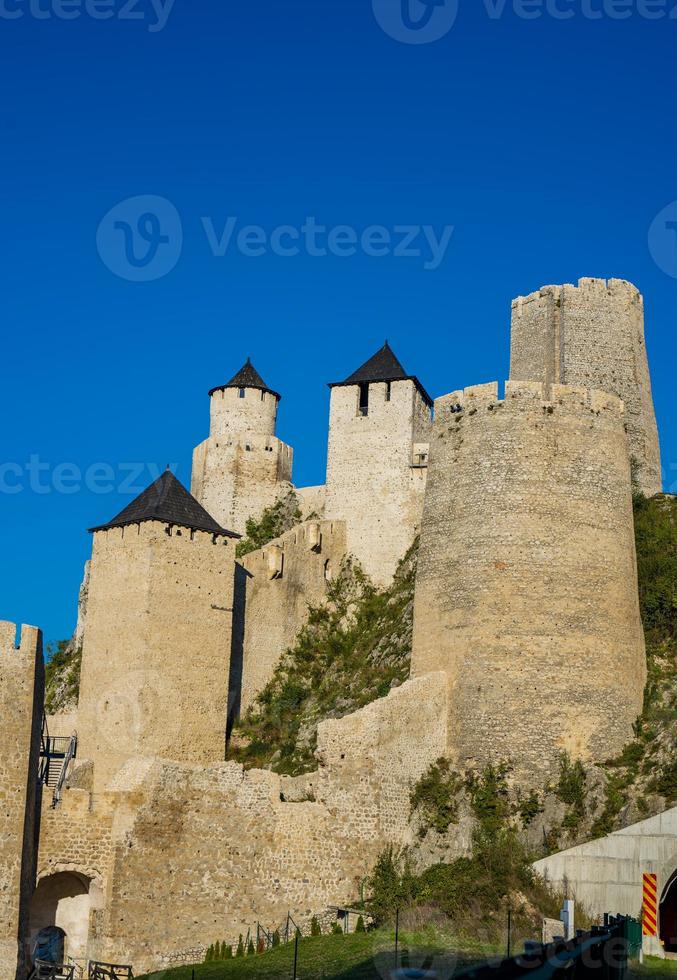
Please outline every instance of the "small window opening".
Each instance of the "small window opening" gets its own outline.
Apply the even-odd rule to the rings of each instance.
[[[261,401],[265,401],[265,391],[261,391]]]
[[[387,382],[386,383],[386,400],[388,403],[391,399],[391,382],[389,381]]]
[[[245,389],[243,388],[239,388],[238,393],[238,397],[241,398],[245,398]]]
[[[364,416],[368,416],[369,406],[369,383],[364,383],[360,384],[359,397],[359,415]]]

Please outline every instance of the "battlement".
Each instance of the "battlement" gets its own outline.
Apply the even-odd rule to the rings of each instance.
[[[314,553],[318,555],[333,550],[337,546],[341,552],[345,550],[345,523],[337,520],[333,521],[326,520],[318,521],[312,520],[296,526],[268,543],[262,548],[243,557],[242,563],[253,576],[262,575],[271,579],[282,579],[284,574],[285,558],[290,559],[292,555],[297,556],[302,560],[305,554]]]
[[[614,278],[606,279],[601,278],[581,277],[576,285],[570,283],[561,285],[547,285],[525,296],[520,296],[513,300],[512,305],[513,311],[520,315],[522,307],[535,301],[545,298],[552,298],[556,303],[561,301],[563,297],[574,298],[577,294],[582,298],[601,298],[605,296],[622,299],[629,303],[633,303],[639,306],[643,306],[643,298],[641,293],[635,285],[628,281]]]
[[[555,384],[549,385],[535,381],[505,381],[505,398],[499,397],[499,382],[494,382],[468,387],[438,398],[435,402],[435,423],[447,422],[450,417],[473,416],[479,408],[493,409],[504,408],[522,411],[530,409],[536,409],[551,413],[562,408],[570,412],[591,413],[598,415],[603,412],[621,418],[625,417],[625,407],[622,399],[607,392],[578,386]]]
[[[18,656],[32,663],[41,650],[42,636],[41,631],[35,627],[22,625],[20,629],[20,645],[16,646],[17,626],[14,622],[0,621],[0,656]]]

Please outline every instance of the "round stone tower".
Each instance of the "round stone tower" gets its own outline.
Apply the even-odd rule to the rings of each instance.
[[[280,395],[269,388],[249,360],[229,382],[210,391],[210,437],[194,450],[191,491],[208,512],[225,526],[240,534],[245,534],[247,518],[259,516],[265,508],[271,506],[290,485],[293,456],[293,450],[274,436]]]
[[[623,404],[615,395],[553,384],[547,395],[542,383],[507,382],[505,400],[498,399],[498,384],[478,386],[437,399],[416,588],[412,675],[445,670],[450,680],[449,751],[456,764],[473,766],[510,758],[522,782],[536,784],[556,768],[562,750],[587,761],[602,761],[615,755],[632,736],[632,726],[641,708],[646,672],[644,642],[639,610],[629,461]]]
[[[629,451],[637,487],[648,496],[661,492],[662,486],[660,451],[645,341],[643,297],[635,286],[623,280],[583,278],[577,285],[547,286],[528,296],[515,299],[512,308],[511,357],[511,379],[521,381],[528,380],[575,385],[604,390],[619,396],[625,404]]]

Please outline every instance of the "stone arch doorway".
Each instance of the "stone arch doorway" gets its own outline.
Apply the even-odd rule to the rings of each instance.
[[[660,938],[666,953],[677,955],[677,870],[669,880],[662,894],[659,907]]]
[[[80,872],[62,871],[43,877],[39,882],[30,904],[30,957],[35,958],[36,949],[50,936],[49,930],[57,930],[51,934],[55,942],[57,933],[62,933],[61,956],[77,959],[86,959],[89,934],[90,911],[95,905],[93,901],[98,893],[98,883]]]

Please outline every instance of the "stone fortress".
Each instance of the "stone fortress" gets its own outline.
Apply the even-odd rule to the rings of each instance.
[[[136,973],[196,960],[218,938],[234,941],[259,921],[272,931],[290,912],[299,924],[355,899],[381,850],[413,843],[409,796],[414,783],[441,755],[469,768],[510,757],[521,785],[541,785],[565,748],[575,758],[598,763],[624,748],[641,707],[647,665],[638,602],[632,510],[633,485],[649,496],[661,492],[660,457],[645,344],[641,295],[626,281],[583,279],[578,286],[547,287],[513,303],[510,381],[482,384],[432,400],[418,379],[405,371],[387,344],[346,380],[332,385],[326,486],[298,489],[302,523],[238,562],[234,549],[246,523],[291,490],[292,450],[275,436],[279,396],[248,362],[231,381],[210,391],[210,433],[194,453],[191,494],[168,471],[117,516],[93,529],[86,599],[78,629],[83,651],[78,712],[48,719],[49,733],[70,746],[77,731],[77,757],[66,755],[54,798],[39,771],[43,690],[40,631],[23,626],[18,647],[14,624],[0,623],[0,726],[5,747],[0,772],[0,980],[21,979],[43,929],[59,927],[67,956],[133,964]],[[349,716],[319,725],[316,772],[293,778],[224,761],[229,720],[252,704],[347,556],[354,556],[378,586],[390,582],[399,561],[420,534],[411,676],[405,684]],[[595,688],[580,686],[584,672],[595,671]]]

